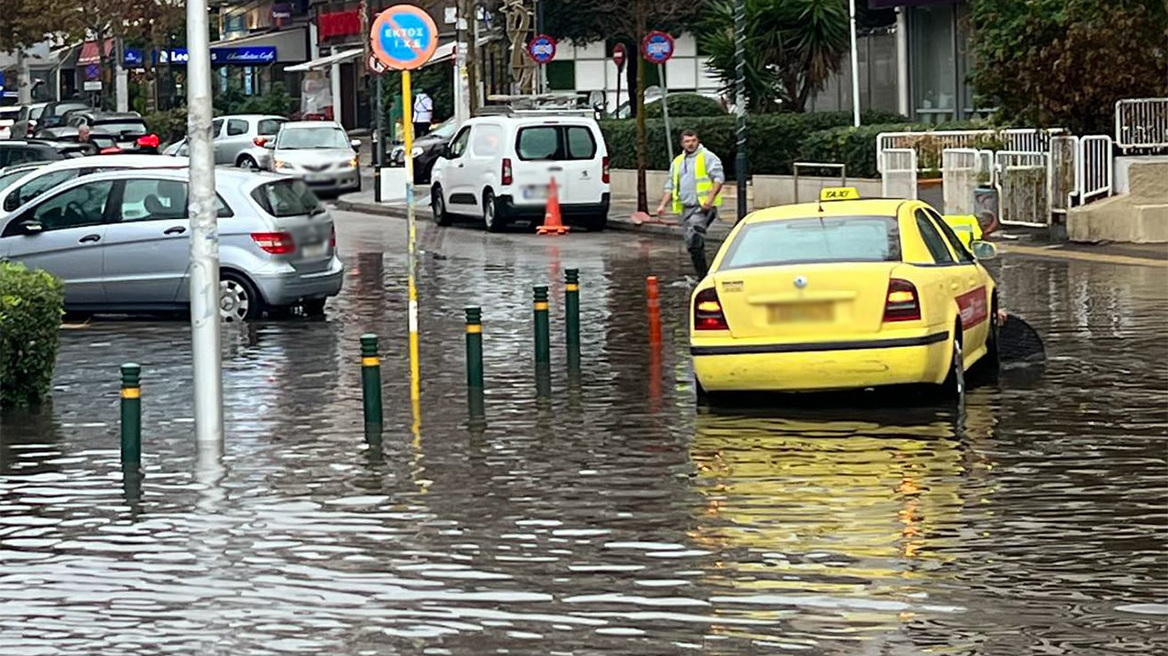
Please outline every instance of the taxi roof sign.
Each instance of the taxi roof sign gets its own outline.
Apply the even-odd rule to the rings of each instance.
[[[860,196],[857,189],[853,187],[828,187],[821,190],[819,198],[820,202],[827,201],[854,200],[859,200]]]

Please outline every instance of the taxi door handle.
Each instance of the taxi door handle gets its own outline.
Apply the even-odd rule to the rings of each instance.
[[[953,291],[955,291],[957,290],[959,286],[956,282],[950,284],[950,286]]]

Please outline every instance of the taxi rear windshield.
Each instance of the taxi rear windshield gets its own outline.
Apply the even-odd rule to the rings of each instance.
[[[739,232],[719,267],[725,269],[805,263],[899,261],[901,257],[897,224],[893,217],[873,216],[806,218],[770,221],[748,224]]]

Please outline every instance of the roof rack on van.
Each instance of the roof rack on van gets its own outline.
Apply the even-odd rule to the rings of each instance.
[[[509,116],[513,117],[534,116],[569,116],[592,117],[595,113],[590,109],[578,108],[579,96],[571,91],[555,93],[524,95],[489,95],[487,101],[500,104],[481,106],[475,114],[481,116]]]

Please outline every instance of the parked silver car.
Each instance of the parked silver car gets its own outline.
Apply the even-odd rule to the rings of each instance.
[[[270,150],[263,147],[265,143],[274,139],[280,128],[288,120],[284,117],[272,115],[231,115],[214,119],[212,123],[212,132],[216,165],[230,165],[253,170],[270,169]],[[174,156],[188,157],[189,149],[186,137],[164,149],[163,154]]]
[[[360,190],[360,173],[356,149],[360,147],[360,140],[350,140],[342,127],[337,122],[313,121],[302,121],[285,123],[274,142],[267,142],[272,152],[272,170],[300,177],[313,189],[319,193],[337,193]]]
[[[62,184],[0,219],[0,259],[9,259],[50,272],[64,280],[66,310],[81,312],[129,312],[185,310],[189,302],[189,253],[187,205],[188,172],[161,169],[97,173]],[[268,309],[299,305],[310,315],[323,313],[326,299],[340,292],[344,268],[336,255],[334,226],[326,209],[302,181],[284,176],[217,169],[221,273],[220,308],[225,321],[257,319]]]

